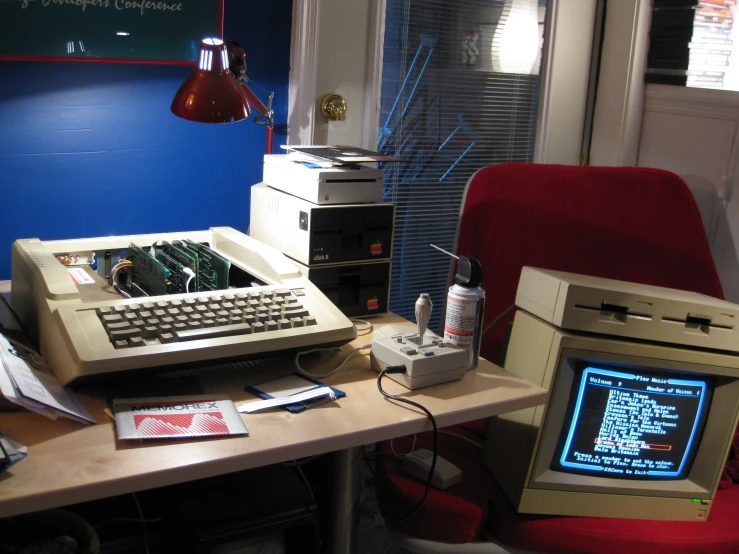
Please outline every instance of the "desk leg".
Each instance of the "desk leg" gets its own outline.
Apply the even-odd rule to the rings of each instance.
[[[330,475],[331,491],[329,499],[329,526],[327,552],[331,554],[353,554],[356,550],[356,539],[360,512],[359,507],[361,480],[361,446],[330,453]]]

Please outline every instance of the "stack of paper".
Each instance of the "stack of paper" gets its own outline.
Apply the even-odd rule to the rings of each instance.
[[[61,386],[41,356],[34,350],[0,333],[0,392],[7,401],[54,419],[60,416],[82,423],[95,423],[95,420],[76,396],[72,390]]]

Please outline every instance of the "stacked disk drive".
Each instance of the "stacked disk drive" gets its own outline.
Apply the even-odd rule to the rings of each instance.
[[[348,317],[366,316],[388,311],[394,205],[382,202],[383,171],[357,164],[336,166],[289,155],[264,155],[264,182],[251,187],[250,235],[258,240],[276,248],[295,261],[303,273]]]

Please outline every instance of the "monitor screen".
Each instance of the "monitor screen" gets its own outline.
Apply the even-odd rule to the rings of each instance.
[[[686,479],[701,439],[714,387],[711,377],[656,370],[598,366],[583,362],[576,372],[562,430],[550,469],[566,472],[621,479],[659,480],[664,479]]]

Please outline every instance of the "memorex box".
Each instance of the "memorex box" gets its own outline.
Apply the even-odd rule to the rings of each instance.
[[[543,320],[562,329],[619,336],[705,348],[739,352],[739,335],[736,330],[739,323],[739,306],[702,294],[660,287],[523,266],[516,295],[516,305]]]
[[[292,155],[269,154],[264,156],[263,175],[263,182],[272,187],[316,204],[336,204],[377,203],[382,202],[383,170],[356,164],[341,166],[332,166],[320,160]]]

